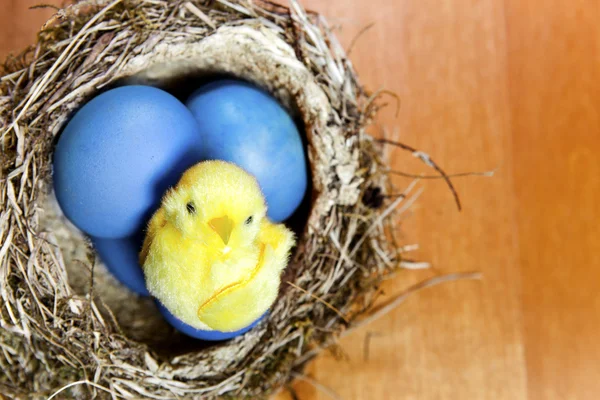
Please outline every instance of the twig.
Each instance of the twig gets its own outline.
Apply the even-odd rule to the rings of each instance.
[[[289,281],[286,281],[289,285],[298,290],[299,290],[304,293],[307,294],[316,300],[320,302],[336,313],[339,317],[347,323],[349,323],[348,319],[342,314],[342,312],[326,301],[311,293],[300,287]]]
[[[375,25],[374,21],[363,28],[355,35],[350,44],[346,52],[348,59],[357,41],[368,31]]]
[[[400,266],[402,269],[413,270],[420,270],[427,269],[431,268],[431,264],[427,262],[420,262],[405,260],[405,259],[400,262]]]
[[[127,398],[124,396],[119,395],[113,391],[102,386],[87,380],[83,380],[81,381],[77,381],[66,385],[51,395],[47,400],[51,400],[59,394],[64,391],[72,387],[83,384],[91,386],[104,391],[111,394],[113,396],[119,397],[122,398]]]
[[[458,209],[461,212],[462,208],[459,196],[451,181],[449,177],[427,154],[417,150],[414,148],[399,142],[386,139],[375,139],[380,143],[393,145],[410,152],[416,157],[423,161],[427,165],[433,168],[440,173],[441,177],[445,180],[453,195]]]
[[[381,334],[376,332],[368,332],[365,336],[363,346],[363,358],[364,362],[368,362],[370,357],[370,347],[371,339],[374,337],[381,336]]]
[[[184,5],[185,8],[204,22],[214,30],[218,29],[217,28],[216,24],[212,21],[210,17],[200,10],[200,9],[190,2],[186,2]]]
[[[34,5],[29,7],[29,10],[42,9],[50,8],[56,11],[60,11],[60,7],[58,7],[52,4],[37,4],[39,5]]]
[[[308,376],[296,372],[292,372],[291,375],[297,379],[302,380],[312,385],[319,390],[331,398],[335,400],[341,400],[341,397],[334,391],[330,388],[320,383],[314,379]]]
[[[374,101],[382,94],[386,94],[392,97],[396,100],[396,104],[395,117],[398,117],[400,110],[401,105],[401,101],[399,95],[396,93],[392,91],[384,89],[379,89],[369,97],[369,98],[366,102],[364,108],[365,112],[366,112]]]
[[[414,174],[406,173],[401,171],[393,170],[389,170],[388,173],[394,175],[415,179],[444,179],[444,177],[439,175],[434,175]],[[447,178],[467,177],[474,176],[493,177],[497,169],[479,172],[466,172],[451,174],[447,174]]]
[[[466,280],[480,280],[483,275],[479,272],[472,272],[468,273],[458,273],[439,276],[420,282],[408,288],[408,289],[397,295],[384,304],[375,309],[370,315],[353,324],[350,328],[342,333],[341,337],[345,336],[352,331],[364,325],[369,324],[392,311],[405,301],[408,297],[417,292],[424,289],[448,282]]]

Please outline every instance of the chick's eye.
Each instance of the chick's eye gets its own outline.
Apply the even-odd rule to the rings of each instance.
[[[246,226],[247,225],[251,224],[253,220],[253,216],[249,216],[245,221]]]
[[[186,209],[189,214],[194,214],[196,213],[196,209],[194,203],[192,202],[188,202],[186,205]]]

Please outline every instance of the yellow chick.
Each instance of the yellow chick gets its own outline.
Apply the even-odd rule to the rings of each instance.
[[[248,326],[268,310],[277,297],[282,269],[286,267],[294,238],[293,233],[282,224],[273,224],[267,218],[264,197],[255,178],[237,166],[223,161],[206,161],[198,164],[186,171],[177,185],[163,197],[161,207],[149,222],[147,233],[140,256],[149,292],[156,298],[175,316],[183,322],[198,329],[231,332]]]

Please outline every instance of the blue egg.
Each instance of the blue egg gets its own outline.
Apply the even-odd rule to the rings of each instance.
[[[192,94],[186,104],[196,118],[205,142],[207,158],[229,161],[239,166],[256,177],[266,198],[269,218],[276,222],[284,221],[295,211],[302,201],[307,188],[307,166],[301,137],[293,120],[284,108],[268,93],[248,83],[234,80],[218,80],[205,85]]]
[[[121,239],[99,238],[91,237],[92,242],[100,258],[114,277],[130,290],[142,296],[150,296],[146,287],[143,270],[139,263],[139,255],[143,242],[143,234],[141,233],[130,237]]]
[[[210,331],[197,329],[179,320],[166,308],[158,301],[156,301],[159,310],[163,316],[172,326],[185,335],[198,339],[209,341],[219,341],[231,339],[247,332],[257,325],[268,313],[268,312],[264,314],[251,324],[248,326],[237,331],[232,332]]]
[[[145,86],[124,86],[102,93],[83,106],[66,126],[59,139],[54,156],[54,186],[57,198],[63,212],[72,223],[85,232],[97,238],[122,238],[134,235],[143,228],[168,187],[176,183],[185,170],[203,158],[202,138],[196,121],[190,111],[172,95],[156,88]]]

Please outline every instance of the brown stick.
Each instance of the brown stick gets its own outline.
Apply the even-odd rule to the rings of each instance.
[[[459,196],[451,181],[449,177],[430,157],[430,156],[411,147],[402,143],[386,139],[375,139],[380,143],[393,145],[410,152],[416,157],[423,161],[427,165],[435,169],[441,176],[446,182],[454,197],[458,209],[460,212],[462,208]]]

